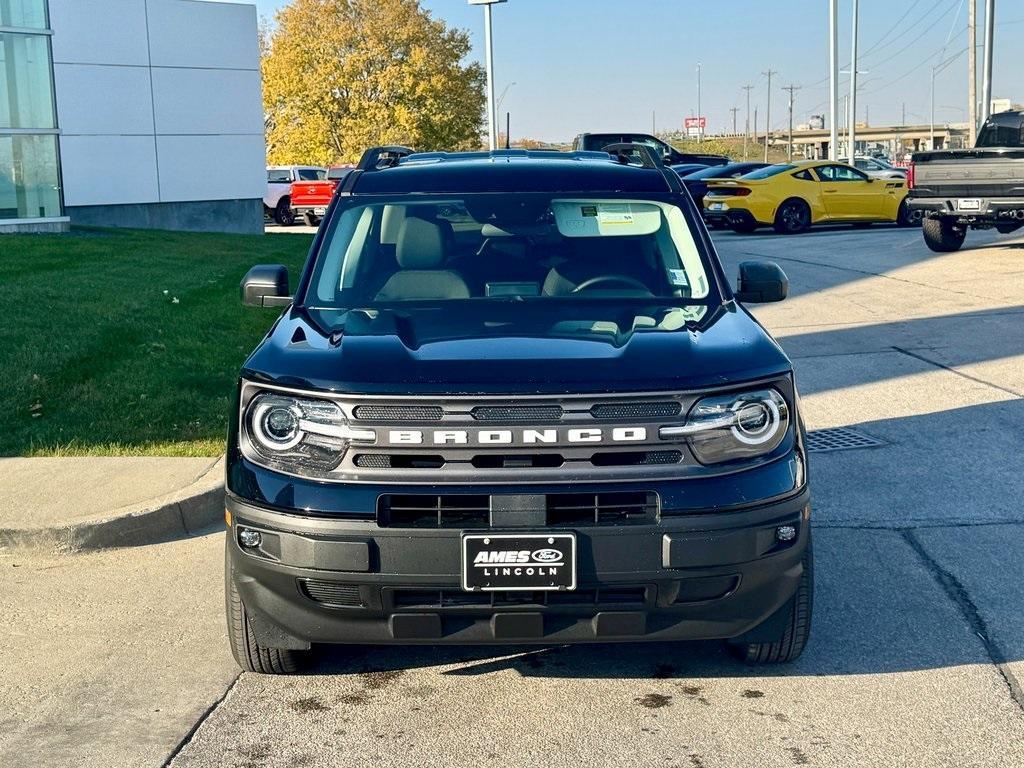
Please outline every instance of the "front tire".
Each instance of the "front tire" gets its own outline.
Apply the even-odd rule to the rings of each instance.
[[[227,548],[231,546],[231,542],[228,538],[225,553],[225,592],[227,627],[232,654],[240,667],[245,671],[266,674],[292,674],[298,671],[303,657],[302,652],[289,649],[267,647],[260,644],[254,634],[243,604],[235,583],[233,570]]]
[[[774,223],[775,231],[781,234],[797,234],[805,231],[811,226],[811,213],[807,203],[800,199],[791,199],[784,202],[777,211]]]
[[[962,246],[966,236],[966,227],[956,227],[950,220],[941,217],[925,218],[922,224],[922,231],[926,245],[934,252],[955,252]]]
[[[802,654],[810,635],[813,604],[814,583],[813,578],[813,555],[812,542],[809,538],[803,557],[803,572],[798,587],[790,604],[790,611],[781,636],[771,642],[737,643],[729,643],[730,649],[735,656],[745,663],[753,665],[786,663],[794,661]]]
[[[290,197],[286,196],[280,199],[274,211],[274,219],[279,226],[292,226],[295,222],[295,214],[290,205]]]

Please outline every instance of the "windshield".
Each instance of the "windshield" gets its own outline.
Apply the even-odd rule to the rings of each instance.
[[[780,165],[773,165],[758,169],[742,176],[741,178],[757,180],[758,179],[765,179],[796,168],[796,166],[789,164],[782,164]]]
[[[423,303],[453,305],[475,302],[537,302],[554,306],[560,301],[620,303],[631,300],[690,305],[709,303],[711,277],[682,210],[673,203],[654,199],[625,199],[523,193],[360,200],[337,212],[330,221],[304,297],[307,308],[342,309],[385,307]]]

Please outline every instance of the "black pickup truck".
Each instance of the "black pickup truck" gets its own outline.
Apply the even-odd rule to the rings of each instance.
[[[983,125],[974,148],[961,150],[938,150],[914,154],[908,175],[908,203],[912,210],[924,213],[923,232],[926,244],[933,252],[957,251],[965,240],[967,229],[994,229],[1007,234],[1024,225],[1024,111],[1009,111],[993,115]]]
[[[665,165],[677,169],[682,166],[725,166],[731,159],[723,155],[699,153],[687,153],[681,152],[662,140],[649,134],[621,132],[609,133],[584,133],[577,136],[571,148],[576,151],[603,151],[606,146],[624,143],[640,144],[648,148],[662,158]],[[685,168],[687,173],[700,168]]]

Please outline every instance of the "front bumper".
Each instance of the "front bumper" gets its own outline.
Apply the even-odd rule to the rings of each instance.
[[[227,555],[233,576],[257,638],[266,646],[303,649],[314,643],[427,644],[544,643],[743,638],[750,641],[773,640],[803,573],[802,560],[810,536],[807,488],[783,500],[721,513],[662,515],[655,524],[574,527],[578,550],[578,589],[571,592],[465,592],[461,590],[461,530],[381,527],[374,521],[340,520],[283,513],[228,497],[232,523],[227,539]],[[263,542],[255,553],[239,546],[237,532],[241,526],[261,531]],[[792,542],[779,543],[774,534],[779,525],[794,525],[798,533]],[[544,530],[504,527],[505,532],[531,533]]]

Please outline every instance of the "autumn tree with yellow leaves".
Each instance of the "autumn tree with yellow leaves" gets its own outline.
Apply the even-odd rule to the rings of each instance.
[[[421,7],[418,0],[296,0],[277,13],[273,24],[261,30],[262,68],[269,162],[273,164],[329,164],[356,161],[368,146],[399,143],[421,150],[479,148],[483,120],[485,74],[480,64],[464,62],[472,47],[466,32],[450,28]]]

